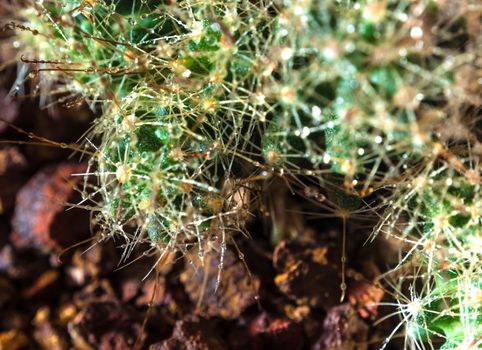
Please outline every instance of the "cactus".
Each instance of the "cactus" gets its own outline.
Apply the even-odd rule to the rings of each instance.
[[[398,277],[398,285],[396,289],[400,291],[408,284],[411,296],[398,300],[401,317],[407,324],[407,337],[415,344],[430,340],[431,336],[447,339],[442,349],[475,349],[479,346],[482,329],[480,308],[482,287],[481,280],[480,246],[481,232],[480,209],[480,184],[471,183],[465,176],[447,170],[436,174],[432,174],[425,179],[430,182],[430,186],[416,186],[407,184],[408,188],[403,199],[406,204],[399,207],[409,219],[399,238],[412,244],[400,261],[399,265],[391,273],[409,266],[415,273]],[[419,178],[415,181],[421,185],[423,180]]]
[[[247,210],[233,200],[236,187],[226,185],[233,167],[239,167],[239,159],[233,156],[247,140],[241,137],[246,116],[254,112],[241,107],[256,83],[246,73],[257,48],[247,48],[250,33],[266,19],[263,11],[244,19],[235,17],[236,10],[248,13],[252,5],[247,2],[237,6],[216,2],[178,7],[153,1],[56,1],[34,2],[20,11],[19,18],[26,23],[17,26],[22,62],[34,64],[29,77],[40,77],[39,95],[53,98],[62,93],[62,101],[85,99],[93,109],[100,108],[102,112],[87,139],[101,139],[95,155],[90,159],[85,186],[90,187],[89,177],[94,176],[97,182],[94,192],[103,198],[99,205],[93,204],[96,220],[109,236],[121,236],[127,240],[126,252],[141,242],[147,242],[164,252],[168,250],[181,251],[196,243],[201,253],[212,240],[219,240],[223,250],[226,240],[224,227],[236,228],[239,220],[238,210]],[[85,191],[85,200],[93,198]],[[240,37],[234,46],[234,36]]]
[[[482,342],[482,298],[480,163],[482,147],[476,109],[480,107],[480,76],[477,23],[481,10],[477,2],[457,1],[457,7],[444,0],[337,1],[333,0],[202,2],[146,0],[138,1],[107,1],[46,0],[28,2],[10,26],[18,30],[14,38],[23,62],[32,65],[29,77],[36,81],[43,103],[86,100],[93,109],[102,109],[86,142],[99,139],[86,176],[84,200],[93,202],[91,209],[107,237],[124,237],[126,258],[138,243],[148,243],[162,254],[170,250],[183,252],[198,244],[200,255],[217,241],[224,252],[228,233],[242,227],[247,203],[239,203],[236,182],[276,175],[319,184],[334,208],[350,212],[364,206],[363,197],[370,196],[384,208],[379,224],[374,227],[373,236],[384,230],[410,247],[400,252],[400,263],[384,276],[399,295],[396,305],[406,331],[406,348],[420,349],[435,336],[445,339],[444,349],[476,349]],[[86,191],[95,177],[94,195]],[[402,274],[408,268],[414,269],[414,275]],[[398,328],[385,341],[384,348]]]

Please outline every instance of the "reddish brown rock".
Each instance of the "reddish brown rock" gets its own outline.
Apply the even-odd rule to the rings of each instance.
[[[229,335],[230,348],[239,350],[244,349],[284,349],[297,350],[302,348],[305,342],[303,330],[300,324],[287,319],[271,317],[264,312],[249,322],[247,326],[236,329]]]
[[[154,262],[147,257],[139,263],[131,263],[130,265],[131,260],[127,260],[125,265],[118,265],[115,281],[113,281],[113,286],[118,292],[121,302],[128,302],[134,300],[136,305],[141,306],[145,306],[149,305],[160,306],[165,294],[164,290],[165,286],[164,273],[152,273],[145,280],[144,278]]]
[[[71,174],[84,172],[85,166],[81,164],[62,164],[44,168],[31,178],[17,195],[15,212],[12,221],[13,232],[11,238],[14,245],[18,248],[34,248],[42,250],[55,248],[59,249],[77,243],[89,233],[87,213],[79,209],[66,210],[66,203],[74,197],[74,187],[82,178],[78,176],[72,177]]]
[[[154,344],[149,347],[149,350],[223,350],[228,348],[226,346],[216,333],[213,332],[212,325],[207,321],[203,320],[197,321],[183,320],[176,322],[171,338],[162,342]]]
[[[227,319],[235,319],[249,306],[256,302],[259,285],[259,281],[257,277],[250,274],[240,259],[231,250],[226,250],[222,267],[220,270],[220,253],[205,254],[203,263],[197,254],[192,253],[187,256],[185,269],[181,276],[181,280],[192,302],[198,306],[198,314],[207,317],[218,316]]]
[[[142,287],[141,295],[136,299],[136,305],[149,305],[158,306],[162,304],[166,295],[165,284],[165,280],[162,276],[157,279],[153,278],[149,279],[143,282],[135,281],[127,281],[124,286],[123,291],[124,292],[126,288],[131,283],[135,283],[136,288]]]
[[[369,327],[358,317],[356,312],[350,304],[346,303],[334,307],[329,310],[323,324],[323,331],[319,340],[314,344],[313,349],[318,350],[364,350],[368,349],[367,339]]]
[[[281,292],[285,294],[299,305],[305,305],[312,307],[328,309],[339,301],[340,295],[340,282],[337,265],[331,262],[335,259],[332,258],[331,246],[322,244],[283,241],[278,244],[273,255],[273,263],[279,274],[275,277],[275,282]]]
[[[135,314],[132,309],[114,299],[108,300],[94,299],[85,303],[78,314],[68,325],[69,334],[75,347],[79,349],[122,350],[131,350],[140,349],[142,344],[142,331],[141,322],[137,320]]]
[[[365,319],[369,318],[372,320],[376,319],[378,311],[378,306],[385,294],[378,281],[381,273],[376,263],[374,254],[370,254],[370,250],[367,249],[356,257],[356,270],[351,268],[347,269],[347,277],[349,277],[347,292],[348,301],[354,306],[360,316]],[[379,245],[382,249],[387,245]]]
[[[348,299],[351,304],[356,308],[359,315],[363,318],[369,318],[373,320],[376,318],[377,314],[378,304],[384,296],[384,292],[381,288],[363,281],[357,281],[351,283],[348,288]]]

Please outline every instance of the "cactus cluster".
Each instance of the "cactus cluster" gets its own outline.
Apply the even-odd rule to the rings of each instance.
[[[319,199],[339,213],[372,209],[364,198],[375,201],[380,222],[373,228],[373,237],[382,233],[401,241],[399,264],[383,276],[398,296],[395,306],[402,321],[385,343],[402,327],[406,328],[406,348],[421,349],[434,338],[444,338],[443,349],[476,349],[482,345],[482,211],[480,158],[482,154],[480,119],[481,85],[480,20],[482,9],[478,1],[412,0],[342,1],[330,0],[226,1],[96,0],[47,0],[26,2],[9,26],[17,31],[12,40],[21,60],[31,66],[28,77],[45,104],[57,101],[74,104],[86,100],[92,108],[102,110],[84,144],[95,149],[86,174],[84,198],[107,237],[124,237],[126,258],[138,243],[147,243],[160,252],[184,251],[197,244],[200,254],[213,246],[223,254],[230,233],[243,228],[246,210],[251,209],[245,184],[275,176],[319,187]]]
[[[261,11],[247,1],[241,4],[226,4],[221,0],[204,4],[172,6],[158,1],[56,1],[34,2],[21,11],[20,19],[24,21],[16,39],[24,62],[35,63],[29,77],[39,77],[38,92],[46,99],[63,102],[87,100],[91,107],[103,110],[86,140],[100,139],[95,156],[90,159],[85,186],[91,188],[91,176],[97,180],[93,194],[85,192],[86,201],[99,194],[102,200],[91,208],[108,236],[122,236],[127,240],[126,253],[140,242],[147,242],[164,252],[168,249],[181,251],[196,243],[202,253],[206,242],[220,241],[222,250],[225,244],[225,228],[236,229],[246,205],[229,179],[235,167],[240,168],[238,153],[247,152],[248,137],[243,135],[253,126],[245,123],[256,111],[244,107],[257,83],[248,73],[260,45],[251,41],[261,26],[269,27],[267,10]]]

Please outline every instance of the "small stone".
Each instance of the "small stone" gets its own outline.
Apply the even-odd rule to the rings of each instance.
[[[347,303],[335,306],[329,310],[323,324],[323,331],[321,336],[318,341],[314,344],[313,349],[318,350],[364,350],[368,349],[367,339],[369,327],[361,320],[357,316],[356,312],[350,304]]]
[[[141,294],[136,300],[136,305],[147,305],[160,306],[163,302],[166,295],[165,286],[165,280],[163,277],[159,277],[159,279],[152,278],[142,283],[142,289]],[[136,293],[139,287],[141,282],[137,282],[135,285],[136,289]]]
[[[124,350],[141,349],[144,338],[141,336],[142,328],[140,322],[136,317],[132,309],[127,305],[120,304],[117,300],[110,296],[106,296],[102,299],[95,298],[86,302],[77,315],[68,325],[69,334],[75,347],[84,350],[96,349],[103,350]]]
[[[339,288],[340,282],[337,265],[332,263],[333,259],[330,246],[316,243],[291,242],[283,241],[278,244],[273,255],[273,263],[278,273],[275,278],[275,283],[282,292],[299,305],[327,309],[336,304],[340,297],[340,292]]]
[[[13,232],[11,236],[12,241],[17,249],[33,248],[41,250],[50,249],[60,249],[77,243],[88,236],[89,226],[87,212],[79,209],[66,210],[66,203],[71,199],[74,192],[74,186],[80,181],[81,177],[71,177],[75,173],[81,173],[86,167],[82,164],[64,164],[46,167],[33,176],[17,195],[15,210],[12,221]]]
[[[213,323],[206,320],[201,321],[191,320],[182,320],[176,322],[171,338],[167,340],[154,344],[149,347],[149,350],[179,350],[183,349],[202,350],[222,350],[227,349],[227,347],[219,336],[213,332]]]
[[[384,295],[384,291],[380,288],[376,286],[370,284],[366,282],[358,281],[350,284],[347,292],[349,301],[356,309],[358,313],[362,318],[366,318],[375,319],[377,315],[378,305]]]
[[[255,303],[260,282],[258,278],[249,274],[241,260],[230,250],[226,250],[222,269],[220,270],[220,257],[219,253],[213,253],[205,254],[204,259],[204,265],[200,260],[199,255],[194,252],[187,256],[185,269],[181,276],[181,281],[184,285],[186,291],[192,302],[198,305],[198,314],[207,317],[212,317],[216,316],[228,319],[235,319],[249,306]],[[220,272],[220,277],[218,282],[218,274]]]
[[[229,338],[230,342],[230,348],[237,349],[284,349],[297,350],[302,348],[305,341],[302,325],[287,319],[275,317],[270,317],[267,313],[262,313],[250,321],[247,326],[236,329],[231,333]]]

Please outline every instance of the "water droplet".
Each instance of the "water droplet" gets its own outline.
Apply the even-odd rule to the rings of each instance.
[[[421,39],[423,36],[423,31],[421,27],[416,26],[416,27],[411,28],[410,33],[410,35],[412,39],[417,40]]]

